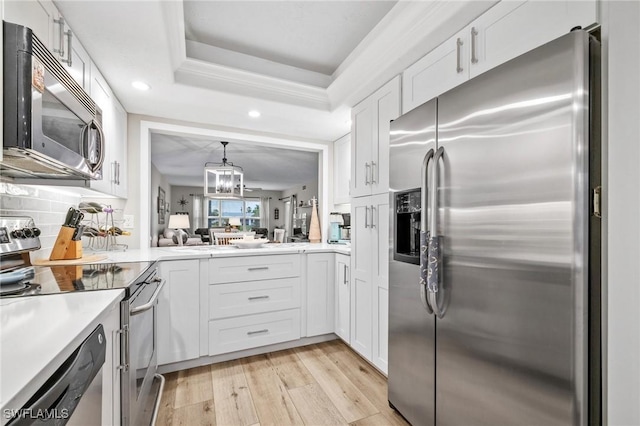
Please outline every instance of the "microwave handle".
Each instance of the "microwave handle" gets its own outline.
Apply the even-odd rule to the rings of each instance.
[[[104,162],[105,148],[104,133],[102,128],[96,120],[92,120],[92,122],[85,126],[85,131],[90,127],[94,127],[98,133],[98,139],[99,147],[98,151],[99,155],[98,160],[94,165],[90,164],[90,168],[94,171],[100,170]],[[88,133],[85,139],[88,146]],[[81,150],[85,151],[84,150],[84,142],[81,146]],[[86,158],[85,152],[82,152],[82,156]],[[83,138],[85,133],[83,132]]]

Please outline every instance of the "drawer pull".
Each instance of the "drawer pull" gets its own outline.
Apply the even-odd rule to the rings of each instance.
[[[270,296],[268,295],[262,295],[264,296],[260,296],[248,297],[248,300],[254,300],[269,299]]]
[[[247,332],[247,335],[253,335],[267,333],[270,331],[267,329],[261,329],[263,330],[251,331]]]
[[[252,267],[248,268],[248,271],[266,270],[270,269],[269,268],[268,266],[263,266],[261,267]]]

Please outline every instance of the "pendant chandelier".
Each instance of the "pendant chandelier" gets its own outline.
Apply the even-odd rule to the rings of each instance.
[[[243,198],[243,171],[242,167],[236,166],[226,158],[226,146],[230,143],[222,140],[223,150],[223,154],[222,163],[214,163],[206,162],[204,172],[204,195],[210,198],[233,199]]]

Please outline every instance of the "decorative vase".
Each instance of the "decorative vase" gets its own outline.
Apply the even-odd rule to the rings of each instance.
[[[309,237],[310,243],[320,243],[322,239],[321,235],[320,226],[318,215],[317,208],[316,198],[314,196],[313,200],[311,221],[310,222]]]

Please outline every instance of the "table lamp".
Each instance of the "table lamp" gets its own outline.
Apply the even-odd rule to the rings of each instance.
[[[186,229],[190,228],[189,217],[188,215],[169,215],[168,228],[177,230],[176,234],[179,246],[183,246],[182,232],[179,232],[179,230]]]

